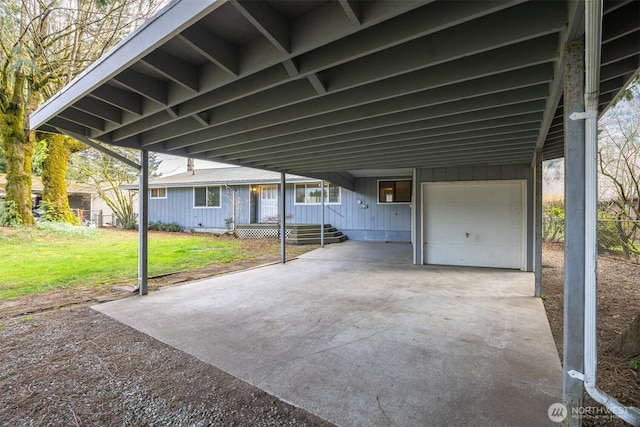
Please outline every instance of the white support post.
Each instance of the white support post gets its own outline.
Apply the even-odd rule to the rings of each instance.
[[[139,180],[139,212],[138,231],[139,237],[138,260],[138,286],[140,295],[146,295],[148,291],[147,289],[148,279],[148,207],[149,203],[148,186],[148,177],[149,173],[148,160],[148,150],[141,150],[141,160]]]

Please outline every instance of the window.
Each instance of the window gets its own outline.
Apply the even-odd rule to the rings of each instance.
[[[321,183],[306,183],[304,184],[295,184],[295,204],[321,204],[322,201],[321,196]],[[333,184],[325,183],[324,201],[328,204],[341,204],[341,188]]]
[[[384,181],[378,181],[378,203],[411,203],[411,196],[412,180],[386,180]]]
[[[221,207],[221,190],[219,186],[214,186],[212,187],[200,187],[194,188],[194,207],[212,207],[217,208]]]
[[[166,199],[167,195],[166,194],[166,188],[150,188],[149,190],[151,199]]]

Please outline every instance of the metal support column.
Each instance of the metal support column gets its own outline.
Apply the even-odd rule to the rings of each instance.
[[[542,219],[542,195],[543,171],[542,152],[538,151],[536,155],[535,164],[535,178],[534,185],[535,191],[534,198],[534,222],[535,226],[534,233],[534,242],[535,246],[534,255],[534,265],[535,287],[534,296],[539,298],[542,294]]]
[[[325,181],[321,179],[321,213],[320,246],[324,248],[325,242],[325,187]]]
[[[286,196],[286,177],[285,172],[281,173],[280,195],[279,199],[280,227],[280,249],[281,263],[286,263]]]
[[[581,417],[572,417],[571,414],[583,407],[584,389],[583,381],[569,376],[568,371],[584,372],[584,332],[585,298],[584,285],[585,233],[585,129],[583,121],[570,119],[571,113],[584,111],[584,42],[580,40],[566,43],[566,59],[564,83],[564,127],[565,149],[565,259],[563,361],[563,401],[568,411],[567,422],[569,426],[582,426]]]
[[[139,182],[139,211],[138,232],[139,236],[138,261],[138,286],[140,295],[147,295],[148,271],[148,207],[149,203],[148,184],[149,169],[148,164],[148,150],[141,150],[141,160]]]

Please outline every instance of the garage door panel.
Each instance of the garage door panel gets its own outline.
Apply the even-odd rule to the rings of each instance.
[[[495,268],[514,268],[512,267],[505,267],[505,263],[515,263],[520,264],[520,258],[515,254],[519,253],[519,248],[511,246],[479,245],[472,247],[465,245],[444,245],[430,247],[430,253],[427,254],[430,260],[429,264],[468,266],[476,266]],[[506,260],[504,256],[505,252],[513,254]]]
[[[501,246],[508,245],[514,245],[512,236],[521,231],[519,224],[515,225],[479,224],[475,226],[469,226],[462,230],[456,225],[449,227],[440,226],[432,229],[427,235],[426,244],[432,243],[444,245],[450,244],[474,246],[483,245],[497,245]]]
[[[520,224],[521,207],[519,206],[471,206],[470,207],[437,205],[426,210],[428,215],[426,225],[436,224],[428,218],[443,218],[436,223],[439,224]]]
[[[520,195],[520,190],[519,185],[514,186],[513,181],[508,184],[502,183],[488,184],[492,186],[491,191],[483,191],[486,185],[471,184],[468,186],[464,186],[456,184],[450,184],[458,188],[454,189],[448,188],[448,184],[442,183],[433,184],[438,187],[429,190],[431,195],[441,203],[449,204],[450,203],[468,203],[489,204],[504,203],[508,200],[516,200]]]
[[[521,182],[517,181],[501,182],[435,183],[425,185],[423,190],[424,210],[424,223],[425,263],[432,264],[516,268],[522,268],[523,228],[522,210],[523,190]]]

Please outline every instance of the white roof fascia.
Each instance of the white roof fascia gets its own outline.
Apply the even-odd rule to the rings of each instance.
[[[33,130],[37,128],[88,93],[111,79],[120,72],[134,63],[226,2],[226,0],[201,0],[195,1],[179,0],[169,4],[119,43],[79,75],[61,91],[56,94],[30,115],[30,125]]]

